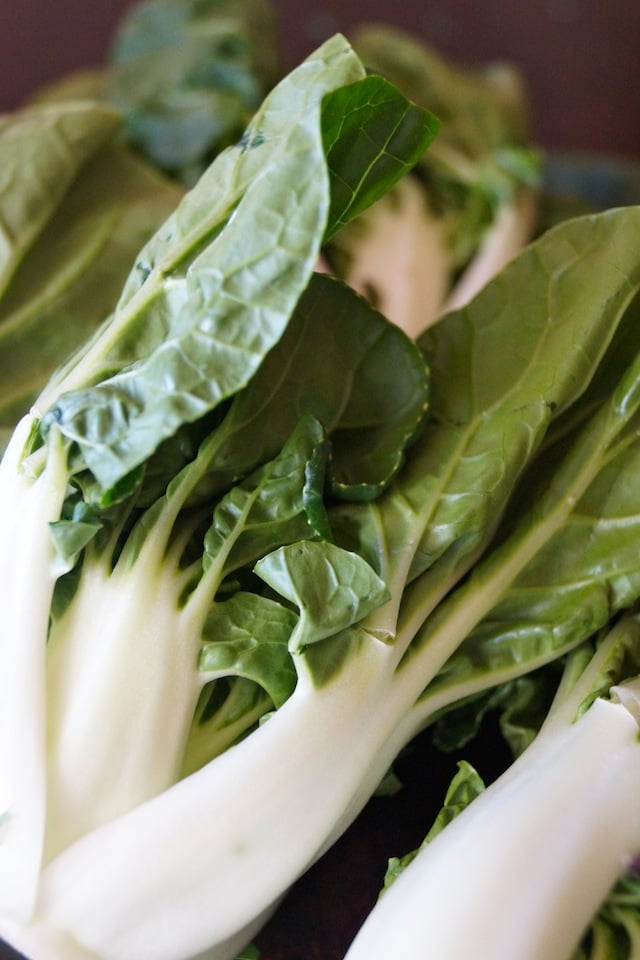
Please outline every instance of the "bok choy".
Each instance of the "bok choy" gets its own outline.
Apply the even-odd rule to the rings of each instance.
[[[387,588],[365,561],[331,542],[323,498],[326,484],[341,498],[374,496],[389,483],[424,416],[429,388],[424,359],[405,335],[337,281],[312,276],[321,242],[402,175],[428,147],[438,123],[379,77],[369,77],[345,40],[336,36],[273,90],[241,139],[218,159],[139,254],[112,314],[94,337],[55,374],[12,436],[0,470],[2,548],[0,564],[5,615],[2,633],[0,897],[3,935],[30,956],[191,955],[212,946],[219,956],[229,956],[261,913],[204,915],[185,938],[186,913],[169,940],[157,927],[158,902],[117,930],[84,932],[61,919],[62,904],[46,906],[45,875],[77,842],[164,795],[184,823],[196,823],[173,790],[201,777],[211,759],[254,729],[261,717],[286,702],[297,679],[292,655],[305,643],[291,606],[277,602],[265,586],[292,553],[334,600],[332,616],[315,626],[315,641],[358,620],[386,598]],[[339,341],[342,367],[323,361],[327,343]],[[307,837],[294,851],[294,873],[302,868],[309,854]],[[377,375],[391,361],[399,379],[380,383]],[[279,893],[263,873],[265,908]],[[156,874],[172,900],[177,889],[161,869]],[[358,458],[347,457],[358,433]]]
[[[54,371],[97,328],[116,301],[135,254],[177,205],[183,190],[117,141],[121,128],[121,117],[111,108],[90,100],[26,107],[0,120],[0,161],[5,175],[0,190],[0,210],[4,229],[0,249],[0,453],[20,416],[26,412]]]
[[[474,68],[447,58],[421,40],[387,24],[370,23],[357,27],[350,39],[367,66],[394,82],[411,100],[434,112],[441,122],[439,137],[411,174],[330,243],[326,255],[336,272],[415,338],[445,312],[463,305],[535,235],[538,226],[542,159],[530,136],[527,94],[522,76],[512,64],[490,62]]]
[[[63,957],[108,960],[232,960],[288,889],[353,820],[413,734],[458,704],[566,655],[639,598],[640,576],[629,560],[639,515],[637,423],[639,359],[628,322],[640,284],[640,209],[632,207],[561,223],[530,245],[464,307],[449,313],[416,343],[340,280],[314,273],[320,250],[420,162],[438,129],[437,121],[381,76],[369,74],[348,43],[337,35],[271,91],[237,144],[222,152],[139,253],[114,309],[98,333],[57,371],[14,433],[0,468],[0,580],[4,612],[0,649],[0,934],[34,960]]]
[[[457,960],[470,955],[497,960],[576,960],[635,957],[637,952],[637,859],[640,848],[640,756],[638,678],[640,663],[640,629],[637,612],[632,611],[593,640],[580,646],[568,656],[551,706],[535,739],[486,791],[474,770],[464,764],[450,787],[443,810],[420,850],[392,863],[383,894],[360,930],[347,954],[348,960],[386,958],[393,951],[407,956],[430,955]],[[528,692],[536,699],[540,683],[536,676]]]

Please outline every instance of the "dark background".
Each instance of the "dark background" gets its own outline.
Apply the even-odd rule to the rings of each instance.
[[[402,0],[325,0],[319,4],[306,0],[273,0],[280,21],[280,37],[287,64],[292,66],[333,31],[341,30],[348,35],[350,27],[365,20],[385,20],[422,35],[448,55],[471,62],[497,58],[514,60],[522,69],[531,94],[536,139],[544,146],[556,149],[587,149],[627,156],[640,156],[640,3],[636,0]],[[112,32],[129,0],[0,0],[0,110],[11,108],[38,85],[70,69],[102,61]]]
[[[402,4],[381,0],[335,0],[318,4],[305,0],[275,0],[285,65],[292,66],[329,35],[367,20],[384,20],[415,32],[455,59],[471,63],[506,58],[520,66],[529,91],[535,140],[552,151],[579,150],[640,158],[640,2],[634,0],[405,0]],[[442,799],[458,758],[435,753],[424,734],[397,766],[406,788],[394,798],[375,798],[335,848],[296,885],[259,938],[262,960],[341,960],[355,930],[375,900],[389,856],[403,854],[421,841]],[[69,70],[102,63],[116,23],[128,4],[127,0],[0,0],[0,111],[12,109],[35,88]],[[506,752],[495,755],[495,737],[489,729],[465,755],[490,780],[505,762]],[[0,959],[13,955],[0,945]]]

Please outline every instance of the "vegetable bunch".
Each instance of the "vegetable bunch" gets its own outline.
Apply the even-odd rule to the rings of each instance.
[[[222,768],[241,751],[259,749],[264,763],[295,730],[294,720],[279,735],[280,711],[261,728],[257,723],[276,708],[314,712],[315,667],[307,663],[306,648],[356,623],[387,596],[387,588],[367,562],[332,540],[324,495],[366,500],[387,486],[424,417],[429,383],[423,357],[403,333],[337,280],[313,275],[321,243],[401,176],[425,152],[438,123],[381,77],[369,77],[346,41],[336,36],[273,90],[238,143],[223,152],[139,254],[111,315],[93,338],[53,376],[11,438],[0,468],[2,547],[0,565],[5,615],[2,632],[1,746],[3,839],[0,868],[3,934],[30,955],[190,956],[210,947],[227,957],[324,841],[333,816],[322,817],[315,840],[300,836],[274,890],[265,860],[252,895],[240,870],[238,890],[221,912],[201,911],[202,899],[217,896],[207,882],[216,833],[232,862],[245,830],[260,829],[233,799],[227,806],[236,827],[216,814],[213,845],[201,843],[198,812],[183,790],[215,809],[231,783]],[[160,859],[134,887],[149,909],[132,910],[131,890],[121,884],[117,835],[123,825],[126,871],[143,864],[129,842],[151,842]],[[84,882],[86,847],[97,840],[103,869],[88,888]],[[250,759],[235,786],[248,802],[258,797],[239,781],[257,776]],[[156,925],[165,898],[170,937]],[[325,363],[330,343],[339,344],[339,364]],[[94,905],[92,929],[86,930],[85,893]],[[168,843],[154,839],[154,807]],[[140,832],[134,815],[144,808],[151,814]],[[378,379],[390,361],[398,380]]]
[[[517,698],[512,690],[506,699],[512,730],[546,702],[548,686],[557,687],[539,732],[512,764],[487,790],[475,770],[464,762],[449,788],[443,809],[420,849],[391,863],[383,893],[347,952],[348,959],[387,957],[390,950],[411,954],[437,955],[457,960],[469,955],[472,943],[478,957],[563,960],[630,960],[638,954],[638,857],[640,849],[640,814],[637,801],[640,785],[639,693],[640,639],[637,605],[615,623],[572,651],[563,662],[559,683],[548,668],[531,677]]]
[[[140,251],[104,325],[51,378],[16,428],[0,465],[0,587],[4,612],[0,648],[0,934],[34,960],[189,960],[233,960],[290,886],[354,819],[402,749],[421,728],[577,650],[640,597],[637,560],[639,375],[636,296],[640,285],[640,209],[631,207],[563,222],[531,243],[472,298],[413,341],[345,283],[314,271],[322,250],[425,158],[439,123],[380,75],[370,74],[345,38],[336,35],[272,90],[237,143],[223,150]]]

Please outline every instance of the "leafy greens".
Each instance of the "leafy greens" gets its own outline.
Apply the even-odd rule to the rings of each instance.
[[[631,322],[640,285],[640,209],[632,207],[566,221],[540,236],[464,305],[450,312],[414,342],[346,284],[315,272],[322,249],[422,161],[439,124],[383,77],[369,74],[344,37],[336,35],[272,90],[238,141],[222,151],[139,252],[103,326],[54,375],[16,429],[0,466],[0,579],[5,614],[0,642],[0,932],[29,956],[56,950],[86,960],[183,960],[200,955],[229,960],[250,940],[288,887],[350,824],[414,733],[464,705],[579,649],[638,600],[640,585],[632,547],[640,503],[636,477],[640,357]]]

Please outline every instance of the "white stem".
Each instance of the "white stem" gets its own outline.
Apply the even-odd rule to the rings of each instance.
[[[537,200],[533,191],[523,190],[509,203],[505,203],[499,210],[495,220],[488,230],[478,252],[464,272],[442,308],[442,313],[462,308],[473,299],[486,284],[493,277],[515,257],[531,239],[537,214]]]
[[[347,954],[347,960],[388,960],[389,956],[443,958],[457,960],[569,960],[582,935],[626,865],[640,849],[640,745],[637,722],[623,706],[598,699],[577,723],[559,729],[553,726],[539,737],[504,774],[424,848],[384,895],[369,916]]]
[[[374,208],[374,215],[367,216],[366,231],[354,245],[354,257],[344,278],[349,286],[374,301],[374,305],[409,336],[414,338],[435,321],[440,312],[449,287],[454,264],[445,222],[430,211],[423,189],[413,177],[405,177]]]
[[[71,937],[47,925],[37,921],[27,924],[17,924],[6,918],[0,916],[0,939],[29,960],[102,960],[102,958],[78,945]]]
[[[36,894],[43,840],[45,815],[45,653],[51,600],[56,578],[54,550],[48,524],[58,518],[66,489],[66,467],[64,451],[53,434],[46,469],[37,477],[29,476],[23,468],[22,459],[25,445],[34,421],[26,415],[17,427],[0,467],[0,584],[3,620],[0,635],[0,913],[25,921],[31,914]]]
[[[181,960],[213,946],[211,960],[231,960],[237,950],[239,934],[265,912],[356,816],[385,772],[392,757],[385,747],[398,716],[384,706],[389,683],[388,648],[370,639],[325,687],[314,690],[302,683],[275,715],[246,739],[158,797],[88,835],[61,854],[43,872],[38,912],[42,921],[65,931],[106,960]]]
[[[133,565],[109,571],[104,565],[87,559],[77,595],[51,634],[47,663],[48,717],[48,792],[45,860],[49,860],[83,835],[170,787],[179,777],[185,746],[203,679],[197,668],[201,623],[192,624],[188,609],[179,609],[179,595],[182,582],[172,564],[155,555],[153,543],[147,543]]]

